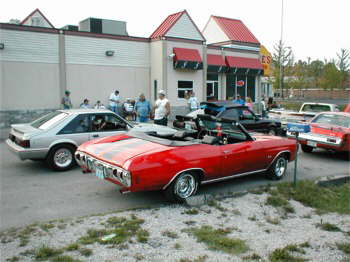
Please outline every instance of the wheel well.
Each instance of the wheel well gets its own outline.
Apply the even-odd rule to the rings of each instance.
[[[163,188],[163,190],[169,187],[178,176],[185,172],[192,173],[190,174],[194,174],[199,178],[199,182],[198,180],[199,184],[202,179],[203,181],[204,175],[204,171],[202,169],[198,168],[195,168],[191,169],[186,169],[179,172],[170,180],[168,184],[166,184]]]
[[[204,175],[204,171],[201,169],[192,169],[194,170],[189,170],[189,172],[198,176],[199,179],[199,183],[202,179],[203,181]]]
[[[74,144],[65,142],[66,143],[59,143],[52,146],[49,151],[47,155],[48,156],[52,151],[54,149],[58,147],[66,145],[67,146],[69,146],[75,149],[77,148],[75,144],[74,146]]]
[[[290,160],[290,156],[291,156],[290,152],[285,152],[280,155],[285,155],[288,161]]]

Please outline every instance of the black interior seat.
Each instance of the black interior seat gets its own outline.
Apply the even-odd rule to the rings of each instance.
[[[213,145],[217,143],[218,143],[218,138],[213,136],[205,135],[202,140],[202,143],[207,144]]]

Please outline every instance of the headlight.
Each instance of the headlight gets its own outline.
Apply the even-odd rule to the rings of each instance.
[[[131,175],[128,171],[121,169],[123,168],[116,167],[118,168],[114,168],[112,172],[115,179],[116,179],[121,183],[128,187],[132,186],[131,185]]]
[[[108,166],[104,166],[103,173],[104,171],[104,176],[106,177],[110,177],[108,178],[112,177],[113,173],[113,169],[112,168]]]

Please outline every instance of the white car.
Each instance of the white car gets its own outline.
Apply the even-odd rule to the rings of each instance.
[[[127,121],[118,115],[106,109],[73,109],[71,110],[58,110],[48,114],[28,124],[16,124],[12,125],[9,137],[6,142],[10,150],[14,152],[21,160],[45,160],[52,169],[59,171],[64,171],[70,169],[75,165],[74,152],[79,145],[89,140],[124,133],[131,129],[142,132],[156,132],[161,135],[173,135],[177,130],[168,127],[147,123],[132,123]]]

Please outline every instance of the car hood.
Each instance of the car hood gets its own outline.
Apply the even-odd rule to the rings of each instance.
[[[160,135],[173,135],[177,130],[174,129],[169,127],[155,124],[149,123],[137,123],[137,124],[133,126],[132,130],[134,131],[141,132],[156,132]]]
[[[14,124],[12,125],[11,126],[11,134],[12,134],[22,139],[28,139],[33,136],[42,132],[42,130],[33,127],[29,124]]]
[[[145,140],[124,135],[124,136],[111,137],[104,139],[100,139],[88,142],[79,147],[78,150],[88,154],[93,157],[98,159],[118,166],[123,167],[126,161],[135,157],[142,154],[156,151],[160,151],[167,150],[169,147],[156,143],[151,142]]]

